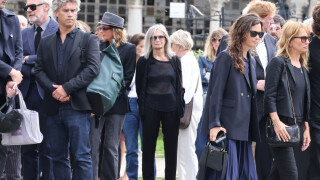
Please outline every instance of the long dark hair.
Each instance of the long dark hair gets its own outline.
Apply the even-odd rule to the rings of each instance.
[[[258,15],[253,13],[249,13],[241,16],[235,21],[231,27],[230,31],[230,35],[227,49],[229,54],[234,60],[234,67],[240,71],[242,73],[244,73],[245,69],[245,63],[243,60],[243,53],[242,44],[245,40],[247,35],[250,31],[251,27],[255,25],[260,23],[262,28],[263,25],[261,20],[260,20]]]

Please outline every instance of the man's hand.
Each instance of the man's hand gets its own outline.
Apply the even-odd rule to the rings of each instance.
[[[70,100],[70,96],[68,96],[66,92],[63,88],[62,85],[57,85],[53,84],[53,87],[57,89],[52,93],[52,97],[61,102],[67,102],[65,101]]]
[[[261,91],[264,91],[265,85],[265,80],[258,80],[257,85],[257,89]]]
[[[6,85],[6,90],[8,98],[11,98],[15,95],[17,87],[18,84],[16,82],[12,81],[8,81]]]
[[[10,70],[9,76],[11,76],[12,80],[18,84],[20,84],[22,80],[23,74],[22,76],[21,72],[16,70],[17,69],[12,68],[11,72]]]

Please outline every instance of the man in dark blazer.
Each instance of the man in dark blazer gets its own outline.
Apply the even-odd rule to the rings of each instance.
[[[20,24],[17,16],[12,12],[6,9],[5,10],[6,0],[0,0],[0,103],[1,105],[5,103],[9,88],[11,90],[16,89],[18,84],[22,81],[22,75],[20,71],[22,64],[22,44],[20,28]],[[18,177],[21,177],[20,170],[20,166],[16,166],[21,162],[20,155],[20,146],[9,146],[5,147],[0,144],[0,177],[2,173],[5,166],[8,180],[13,176]],[[0,138],[1,141],[1,135]]]
[[[98,75],[100,67],[100,59],[99,40],[96,35],[90,34],[86,46],[84,53],[86,62],[81,64],[81,50],[80,46],[84,37],[85,33],[78,29],[75,25],[77,13],[80,9],[80,1],[70,0],[65,1],[59,0],[53,1],[53,10],[59,24],[59,28],[57,32],[41,39],[37,53],[37,60],[32,72],[35,76],[38,83],[44,90],[43,111],[46,115],[47,136],[50,146],[53,163],[53,169],[54,179],[71,179],[71,175],[70,162],[68,156],[70,153],[72,159],[71,164],[73,170],[72,179],[83,180],[88,180],[92,179],[92,168],[91,151],[89,139],[90,119],[90,112],[92,109],[86,94],[86,88],[93,80]]]
[[[42,178],[47,179],[53,179],[52,162],[49,151],[50,151],[49,144],[47,141],[45,122],[46,123],[45,115],[40,109],[42,101],[44,97],[44,91],[35,80],[35,76],[31,75],[31,70],[37,59],[35,45],[38,45],[41,37],[45,37],[58,31],[58,23],[52,18],[48,14],[52,4],[50,0],[27,0],[25,8],[26,9],[29,21],[34,24],[22,31],[23,50],[24,59],[21,72],[25,78],[19,86],[25,100],[28,109],[37,111],[39,113],[40,127],[41,131],[44,136],[44,138],[41,144],[29,145],[22,146],[22,156],[23,176],[24,180],[36,180],[40,178],[40,174],[42,171]],[[38,35],[37,29],[40,30]]]

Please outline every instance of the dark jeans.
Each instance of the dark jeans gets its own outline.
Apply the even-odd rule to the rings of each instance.
[[[180,121],[179,120],[177,111],[167,112],[163,112],[151,109],[146,107],[144,112],[144,116],[142,116],[143,136],[143,147],[142,166],[143,180],[154,180],[154,160],[155,156],[156,144],[160,126],[160,121],[162,124],[162,128],[164,145],[165,157],[165,180],[176,180],[177,151],[178,139],[179,129],[179,125]]]
[[[118,165],[119,167],[118,161],[120,160],[119,153],[119,147],[122,128],[125,117],[125,115],[115,114],[107,115],[102,117],[99,121],[99,125],[96,129],[94,120],[91,122],[90,129],[90,140],[92,147],[91,152],[92,150],[93,168],[93,179],[96,180],[98,179],[99,153],[100,144],[103,149],[102,151],[100,179],[103,180],[118,180]],[[105,142],[101,143],[101,135],[103,127],[105,131],[104,137],[104,141]]]
[[[53,166],[54,178],[58,180],[71,180],[71,173],[70,164],[68,156],[70,154],[72,159],[71,164],[73,170],[72,173],[72,179],[79,180],[92,180],[92,164],[90,150],[89,132],[90,126],[90,113],[86,111],[79,111],[73,110],[70,104],[61,104],[57,115],[47,116],[47,132],[48,140],[50,144],[52,157],[53,161]],[[71,152],[69,154],[69,148]]]
[[[53,180],[53,168],[52,159],[50,155],[50,148],[47,137],[46,115],[40,111],[42,99],[39,95],[37,87],[35,83],[31,83],[29,89],[28,93],[25,98],[26,105],[28,109],[37,111],[39,114],[40,129],[43,136],[43,140],[40,144],[28,145],[21,146],[22,148],[22,156],[23,178],[25,180],[40,180],[40,173],[42,173],[41,179],[46,180]]]

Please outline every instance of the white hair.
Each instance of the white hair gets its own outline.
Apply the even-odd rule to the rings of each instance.
[[[152,46],[150,41],[152,37],[156,30],[159,30],[163,32],[166,39],[165,50],[166,55],[170,58],[172,58],[175,54],[171,49],[171,45],[169,36],[167,31],[164,25],[160,24],[156,24],[152,26],[151,26],[146,33],[144,44],[144,48],[142,56],[144,56],[145,59],[148,59],[152,50]]]
[[[194,43],[191,37],[191,34],[187,31],[181,30],[179,30],[175,32],[170,36],[170,40],[172,44],[173,43],[181,46],[183,50],[191,50],[192,46],[193,48]]]
[[[80,11],[80,7],[81,1],[79,0],[54,0],[52,6],[52,8],[53,12],[57,10],[58,10],[67,3],[70,2],[75,2],[77,5],[77,12]]]

